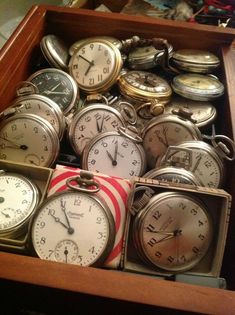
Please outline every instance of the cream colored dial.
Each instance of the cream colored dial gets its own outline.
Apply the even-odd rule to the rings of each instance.
[[[35,210],[37,205],[39,201],[39,192],[35,184],[27,178],[19,174],[9,172],[1,172],[0,177],[0,235],[5,235],[3,236],[14,234],[16,235],[21,233],[23,225],[27,223]]]
[[[102,39],[93,39],[84,41],[74,53],[70,60],[69,67],[70,73],[76,81],[81,89],[86,92],[98,92],[108,90],[116,81],[122,66],[122,61],[121,54],[118,48],[109,41]]]
[[[10,160],[40,166],[50,166],[54,162],[58,155],[60,145],[58,136],[55,130],[45,119],[33,114],[17,114],[2,121],[0,125],[0,158],[4,160]]]

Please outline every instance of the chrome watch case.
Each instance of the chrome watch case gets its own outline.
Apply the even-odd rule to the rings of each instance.
[[[215,71],[219,66],[220,65],[220,61],[218,57],[213,53],[208,51],[193,49],[182,49],[173,52],[171,60],[172,62],[177,68],[186,72],[203,73],[211,73]]]
[[[126,233],[125,237],[126,243],[124,251],[123,267],[124,271],[135,272],[158,276],[173,280],[175,275],[180,274],[198,275],[218,277],[220,275],[227,235],[229,216],[231,196],[223,190],[219,189],[212,189],[196,186],[163,182],[156,180],[144,178],[136,178],[128,200],[128,215]],[[162,213],[164,207],[157,208],[161,203],[157,201],[158,197],[164,195],[168,198],[170,195],[169,201],[176,196],[178,201],[175,203],[173,215],[168,214],[165,218],[165,224],[161,223],[163,218]],[[147,259],[146,254],[143,254],[145,244],[154,252],[158,261],[162,257],[165,261],[163,265],[155,265]],[[200,242],[196,246],[193,241],[198,242],[198,238],[207,239],[203,248],[199,251]],[[175,226],[176,220],[175,214],[179,218],[177,213],[179,209],[181,219]],[[199,212],[207,221],[197,221]],[[184,244],[189,247],[188,253],[184,257],[183,253],[185,250]],[[199,230],[205,224],[206,228],[202,234]],[[184,202],[186,202],[185,207],[186,212],[182,211]],[[157,244],[159,242],[163,248],[163,252]],[[188,254],[192,255],[192,259],[190,262]],[[201,210],[197,212],[197,203]],[[170,247],[172,239],[175,245]],[[188,207],[191,202],[195,207]],[[165,249],[167,251],[169,255],[164,255]],[[153,209],[152,206],[156,206],[155,210],[151,213]],[[175,232],[181,227],[178,234]],[[164,209],[171,209],[169,206]],[[166,206],[169,202],[164,202]],[[146,237],[142,237],[143,232]],[[171,247],[172,252],[168,252]]]

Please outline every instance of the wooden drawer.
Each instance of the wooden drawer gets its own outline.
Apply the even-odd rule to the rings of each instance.
[[[56,314],[74,314],[80,309],[91,308],[90,302],[94,304],[98,312],[118,314],[127,313],[143,314],[144,311],[154,312],[158,310],[163,314],[186,313],[235,314],[235,264],[234,259],[235,251],[234,247],[235,239],[235,203],[232,203],[231,216],[221,276],[226,278],[229,290],[224,290],[167,281],[141,275],[122,272],[70,265],[45,261],[36,258],[2,252],[0,254],[0,271],[1,285],[5,293],[2,299],[9,302],[9,290],[17,295],[17,303],[22,303],[22,307],[37,305],[38,309],[46,311],[53,310],[57,307],[61,310]],[[68,45],[83,37],[98,35],[111,35],[121,39],[127,38],[136,34],[144,38],[165,37],[177,49],[185,47],[207,49],[220,54],[223,66],[221,72],[226,91],[223,101],[218,104],[218,131],[235,139],[235,94],[234,90],[235,82],[235,54],[233,50],[233,41],[235,37],[235,30],[186,23],[123,15],[115,13],[103,13],[90,10],[48,6],[33,6],[0,53],[0,106],[1,110],[7,107],[15,95],[15,88],[19,81],[25,80],[35,69],[41,54],[38,43],[45,34],[54,34],[64,39]],[[231,162],[228,166],[228,177],[225,188],[231,195],[235,197],[235,187],[233,183],[235,175],[235,167]],[[45,292],[51,295],[51,299],[45,298],[47,305],[42,306],[38,301],[38,295],[45,297]],[[65,305],[71,302],[68,313]]]

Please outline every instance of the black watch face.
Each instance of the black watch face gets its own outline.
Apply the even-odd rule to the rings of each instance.
[[[72,78],[68,74],[61,70],[55,69],[43,69],[32,75],[29,79],[38,88],[39,94],[43,95],[49,98],[59,105],[59,106],[63,112],[67,112],[74,105],[77,95],[77,88],[76,84]]]

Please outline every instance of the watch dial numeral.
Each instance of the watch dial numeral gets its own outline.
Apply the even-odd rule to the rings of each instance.
[[[150,246],[153,247],[157,242],[158,241],[154,238],[152,238],[146,243]]]
[[[45,237],[41,237],[40,242],[41,245],[44,245],[46,242],[46,238]]]
[[[95,82],[94,78],[89,78],[89,85],[94,85],[95,83]]]
[[[156,220],[159,220],[161,218],[162,214],[161,215],[160,211],[155,211],[155,212],[152,217]]]
[[[12,132],[13,131],[16,131],[17,129],[17,125],[15,124],[14,123],[11,127]]]
[[[102,239],[104,237],[104,233],[102,232],[98,232],[98,236],[97,237],[98,239]]]
[[[157,251],[156,250],[155,255],[157,258],[161,258],[162,257],[162,253],[159,251]]]
[[[109,67],[104,67],[103,70],[103,74],[108,74],[109,72]]]

